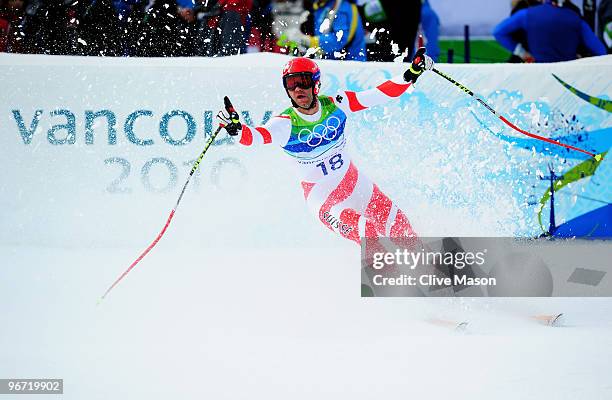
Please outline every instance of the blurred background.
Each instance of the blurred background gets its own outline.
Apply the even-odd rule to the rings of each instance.
[[[0,0],[0,52],[91,56],[156,57],[224,56],[252,52],[271,52],[309,56],[317,58],[369,61],[402,61],[414,52],[415,47],[426,45],[431,56],[439,62],[458,63],[524,62],[552,62],[611,53],[612,0],[464,0],[460,2],[449,0],[187,0]]]

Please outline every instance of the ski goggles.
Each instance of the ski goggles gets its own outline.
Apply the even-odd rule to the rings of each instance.
[[[314,87],[314,82],[313,77],[311,73],[296,73],[294,74],[290,74],[284,77],[283,78],[283,84],[285,89],[292,91],[299,87],[299,88],[304,89],[309,89]]]

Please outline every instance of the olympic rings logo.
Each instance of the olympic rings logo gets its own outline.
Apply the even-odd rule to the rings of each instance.
[[[308,128],[304,128],[298,133],[297,137],[300,142],[307,144],[311,147],[316,147],[322,143],[323,139],[331,141],[338,137],[341,133],[341,122],[339,118],[334,116],[332,116],[325,120],[325,124],[317,124],[311,130]]]

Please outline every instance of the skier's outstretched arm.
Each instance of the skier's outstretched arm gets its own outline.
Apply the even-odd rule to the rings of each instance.
[[[241,145],[249,146],[276,143],[286,143],[289,138],[291,131],[291,124],[290,117],[286,116],[274,116],[268,122],[262,126],[258,126],[254,127],[243,124],[239,121],[238,114],[234,111],[229,117],[222,121],[221,125],[225,128],[229,135],[234,136]]]
[[[388,102],[392,99],[397,98],[406,92],[411,93],[414,89],[413,84],[424,71],[433,69],[434,62],[430,57],[425,54],[426,49],[423,47],[418,49],[412,61],[410,68],[401,76],[397,76],[386,81],[374,88],[359,92],[349,91],[343,91],[336,98],[336,104],[346,112],[355,112],[367,109],[374,106]]]

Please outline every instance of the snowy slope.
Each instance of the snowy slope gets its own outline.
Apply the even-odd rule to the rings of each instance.
[[[98,297],[160,231],[190,168],[184,163],[196,157],[206,139],[208,111],[216,113],[225,93],[258,124],[268,111],[280,111],[287,103],[277,75],[285,57],[265,54],[222,59],[137,60],[0,55],[0,69],[8,96],[0,97],[0,168],[3,172],[0,189],[0,315],[5,316],[0,333],[0,377],[64,377],[65,399],[116,399],[219,398],[238,399],[384,398],[537,399],[606,399],[612,397],[609,375],[612,357],[612,299],[360,299],[358,247],[331,235],[307,214],[300,189],[278,148],[251,152],[225,142],[213,148],[202,164],[201,178],[190,187],[167,234],[156,248],[101,305],[95,306]],[[531,189],[539,197],[547,187],[533,173],[553,161],[561,170],[582,161],[563,154],[539,154],[508,144],[483,127],[470,113],[470,109],[495,133],[500,127],[458,90],[432,73],[422,78],[413,96],[353,117],[351,145],[359,165],[406,210],[418,232],[433,235],[538,235],[534,208],[526,205]],[[595,97],[610,98],[610,56],[597,59],[553,65],[501,66],[439,66],[530,130],[550,120],[554,136],[608,129],[612,124],[611,114],[578,99],[556,82],[550,72]],[[380,79],[402,72],[401,64],[323,63],[324,92],[372,87]],[[195,136],[184,144],[168,144],[160,124],[164,114],[181,109],[194,117]],[[86,144],[86,111],[106,109],[116,115],[116,144],[109,144],[106,123],[93,124],[94,143]],[[52,110],[67,110],[75,115],[75,144],[51,144],[48,129],[67,121],[65,116],[51,116]],[[564,328],[549,328],[530,321],[530,315],[565,311],[568,323]],[[151,146],[133,144],[124,130],[128,116],[139,109],[152,111],[133,125],[138,139],[155,141]],[[425,322],[429,317],[471,321],[465,336]],[[189,124],[173,117],[166,133],[176,140],[186,136]],[[26,145],[33,115],[43,109],[38,126]],[[19,129],[13,110],[19,110],[25,125]],[[567,124],[559,114],[578,116]],[[66,137],[66,129],[58,131],[55,140]]]
[[[134,252],[81,249],[2,248],[1,294],[0,312],[8,322],[1,331],[0,375],[7,377],[61,376],[65,378],[65,399],[106,399],[229,398],[233,399],[386,398],[533,399],[549,398],[562,399],[608,399],[612,393],[609,377],[612,343],[611,299],[458,300],[436,299],[359,299],[358,257],[352,248],[303,252],[298,258],[295,251],[225,253],[199,250],[179,251],[163,243],[159,250],[99,307],[94,299]],[[528,322],[526,315],[563,310],[569,317],[567,328],[551,328]],[[470,329],[466,336],[423,322],[429,318],[470,319]]]

